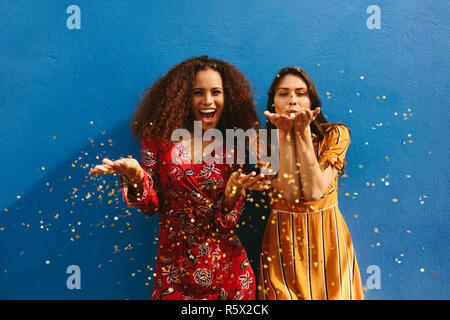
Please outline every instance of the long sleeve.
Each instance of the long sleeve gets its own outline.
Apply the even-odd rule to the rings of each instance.
[[[157,211],[159,206],[158,187],[158,153],[157,142],[143,137],[141,145],[141,166],[144,170],[144,177],[142,185],[142,194],[138,194],[132,184],[128,181],[127,177],[123,174],[120,176],[123,198],[129,207],[136,207],[149,216],[154,215]]]
[[[242,213],[242,209],[245,201],[245,189],[243,189],[234,207],[230,210],[226,210],[224,203],[225,191],[224,187],[223,192],[221,197],[217,203],[215,210],[215,222],[217,226],[221,227],[226,229],[234,227],[237,223]],[[227,179],[225,183],[227,183],[228,179],[232,172],[229,172]]]

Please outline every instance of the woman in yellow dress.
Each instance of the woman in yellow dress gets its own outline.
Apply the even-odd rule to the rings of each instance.
[[[302,69],[293,67],[282,68],[274,80],[269,91],[268,107],[264,114],[268,117],[267,129],[278,129],[278,150],[279,158],[277,175],[271,177],[271,212],[265,230],[261,251],[258,290],[258,299],[283,300],[363,299],[363,295],[359,270],[350,234],[338,207],[338,175],[343,175],[345,168],[345,156],[350,143],[350,134],[347,127],[339,123],[329,123],[321,113],[321,103],[313,82]]]

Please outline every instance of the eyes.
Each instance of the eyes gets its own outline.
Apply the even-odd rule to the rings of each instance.
[[[286,97],[290,95],[291,94],[287,91],[282,91],[278,92],[278,95],[282,97]],[[299,97],[307,96],[307,93],[303,91],[297,91],[296,90],[295,95]]]
[[[208,90],[198,89],[194,89],[193,91],[193,95],[196,96],[202,96]],[[218,96],[222,94],[224,92],[220,89],[214,89],[211,91],[211,95],[214,96]]]
[[[295,94],[298,96],[302,96],[306,94],[302,92],[296,92]],[[280,96],[287,96],[290,94],[288,93],[279,93]]]

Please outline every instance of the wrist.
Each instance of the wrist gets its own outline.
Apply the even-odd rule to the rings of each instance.
[[[294,137],[293,136],[294,131],[292,129],[288,130],[280,130],[279,128],[279,139],[283,141],[291,142]]]
[[[311,131],[309,126],[305,127],[296,129],[296,133],[295,136],[296,140],[300,141],[301,142],[306,142],[311,141]]]
[[[233,198],[239,196],[242,192],[243,188],[242,187],[235,184],[231,184],[228,189],[227,191],[226,189],[226,195],[231,198]]]
[[[144,178],[144,173],[142,168],[131,168],[125,172],[125,174],[127,177],[130,183],[139,185],[143,183],[142,182]]]

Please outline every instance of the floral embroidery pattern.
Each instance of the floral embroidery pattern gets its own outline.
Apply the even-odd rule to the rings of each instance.
[[[179,277],[179,270],[175,267],[173,265],[169,265],[165,271],[164,268],[162,272],[161,273],[162,275],[167,276],[167,283],[172,283],[170,282],[178,283],[180,282]]]
[[[194,275],[193,276],[196,283],[203,287],[208,287],[211,285],[212,281],[212,276],[210,271],[206,269],[197,269],[194,273]]]
[[[253,281],[253,280],[252,276],[251,278],[248,271],[246,271],[246,273],[238,277],[241,282],[241,287],[244,289],[249,289],[250,285]]]
[[[210,177],[212,172],[219,174],[221,173],[219,169],[216,168],[214,163],[210,163],[212,164],[205,164],[202,169],[199,175],[198,176],[199,178],[206,177],[204,178],[208,178]]]
[[[145,172],[142,198],[128,197],[128,192],[133,189],[125,177],[121,176],[122,191],[124,198],[130,207],[137,207],[147,214],[152,215],[159,212],[159,231],[158,256],[153,287],[152,299],[176,299],[181,300],[204,299],[254,299],[256,290],[254,274],[249,263],[241,241],[233,229],[240,217],[245,195],[243,193],[233,209],[226,211],[223,207],[224,190],[231,172],[231,167],[225,163],[225,154],[222,162],[213,162],[193,164],[182,146],[172,143],[165,143],[156,139],[151,140],[143,138],[142,143],[142,166]]]
[[[156,162],[156,158],[154,154],[150,149],[146,148],[143,153],[142,156],[142,162],[147,166],[153,166]]]
[[[200,255],[204,256],[208,255],[211,251],[211,249],[208,245],[207,243],[202,243],[202,244],[198,246],[198,250]]]

